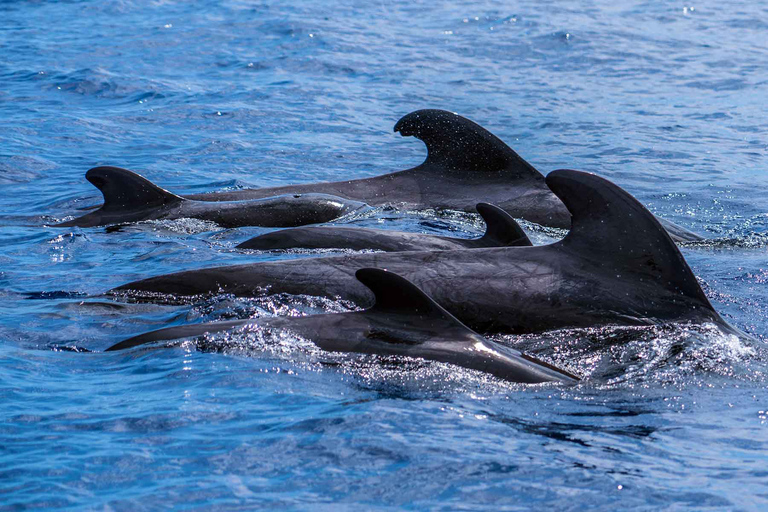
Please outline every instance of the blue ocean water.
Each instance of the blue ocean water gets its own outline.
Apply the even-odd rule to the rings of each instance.
[[[298,2],[90,1],[0,3],[0,510],[50,509],[151,510],[174,508],[240,510],[271,506],[296,509],[573,510],[764,510],[768,505],[768,351],[768,193],[768,9],[755,2],[620,2],[577,0],[559,2],[357,1]],[[324,354],[297,338],[260,336],[223,340],[210,352],[187,345],[113,353],[99,352],[125,337],[167,325],[227,318],[346,310],[345,304],[310,298],[236,299],[224,296],[182,306],[123,303],[101,294],[127,281],[183,269],[309,255],[242,253],[232,247],[264,229],[228,230],[192,220],[146,223],[114,230],[46,227],[101,201],[82,175],[99,163],[127,167],[178,193],[371,176],[415,166],[426,156],[421,142],[391,133],[397,118],[420,107],[454,110],[491,130],[542,171],[571,168],[596,172],[628,189],[653,211],[711,239],[681,249],[717,310],[755,341],[724,335],[713,326],[571,331],[498,339],[586,377],[575,387],[509,385],[483,375],[440,364]],[[482,227],[468,215],[376,210],[348,223],[473,237]],[[558,234],[525,224],[537,244]]]

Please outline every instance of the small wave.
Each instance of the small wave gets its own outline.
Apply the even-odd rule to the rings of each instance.
[[[708,374],[745,380],[761,379],[768,367],[768,354],[760,341],[744,338],[723,330],[715,324],[669,324],[637,327],[613,326],[584,329],[569,329],[540,334],[515,337],[501,337],[505,343],[512,343],[516,348],[588,378],[591,382],[612,385],[635,384],[649,381],[663,384],[667,383],[690,382],[692,378],[704,378]]]
[[[28,300],[42,300],[63,299],[67,299],[87,297],[89,295],[82,292],[70,291],[56,290],[54,291],[26,292],[24,294]]]
[[[49,72],[43,71],[34,73],[34,79],[43,82],[49,90],[58,91],[89,97],[126,100],[127,103],[144,103],[164,99],[181,91],[176,90],[175,86],[154,81],[133,77],[118,75],[103,69],[83,68],[75,71],[57,72]]]
[[[125,223],[109,225],[104,229],[109,233],[123,232],[132,229],[144,229],[148,228],[152,231],[161,234],[174,234],[193,235],[213,231],[218,231],[224,229],[215,222],[191,218],[181,218],[169,220],[149,220],[125,224]],[[69,220],[69,217],[64,218]]]
[[[450,364],[403,356],[391,356],[327,351],[320,348],[311,341],[286,329],[277,329],[253,324],[221,333],[207,334],[198,337],[161,343],[160,347],[190,349],[205,353],[219,353],[234,357],[265,358],[278,363],[278,370],[291,374],[304,371],[319,372],[334,371],[343,379],[353,378],[358,387],[403,397],[411,396],[423,398],[425,393],[443,394],[447,392],[475,392],[479,389],[494,392],[558,386],[553,384],[526,385],[506,382],[483,372],[467,369]],[[159,345],[155,344],[146,348],[151,350]]]
[[[768,352],[761,342],[724,331],[716,324],[667,324],[641,327],[612,326],[583,329],[569,329],[520,336],[500,335],[490,337],[500,343],[511,346],[553,365],[582,376],[584,385],[615,387],[642,385],[680,385],[706,381],[713,376],[762,383],[768,373]],[[476,386],[481,382],[495,382],[499,379],[462,369],[458,374],[456,367],[398,356],[359,356],[355,354],[331,354],[321,350],[309,341],[291,334],[289,329],[272,329],[255,323],[243,328],[196,338],[191,343],[197,350],[251,356],[302,353],[304,363],[311,362],[315,369],[330,364],[361,378],[369,384],[384,381],[401,385],[418,381],[433,382],[442,381],[451,387],[463,382]],[[340,313],[360,309],[347,302],[323,298],[283,295],[243,300],[227,296],[209,297],[193,307],[195,320],[212,321],[279,316],[299,316],[322,313]],[[175,346],[182,342],[171,342],[165,346]]]
[[[0,155],[0,184],[21,183],[25,183],[37,179],[47,171],[50,171],[56,167],[54,163],[39,157],[35,157],[18,155],[10,156]]]
[[[439,234],[446,235],[445,230],[456,230],[454,226],[458,223],[459,229],[466,232],[467,237],[477,236],[485,232],[486,225],[479,214],[455,210],[421,209],[412,209],[405,212],[410,215],[416,215],[428,219],[451,222],[448,226],[440,225]],[[543,226],[523,219],[515,219],[529,237],[534,245],[542,245],[552,243],[567,236],[568,230]]]
[[[147,221],[139,224],[147,224],[152,226],[153,231],[177,233],[180,234],[197,234],[210,231],[214,231],[222,229],[219,225],[211,221],[189,218],[179,218],[181,219],[165,220]]]
[[[359,254],[383,252],[379,250],[367,249],[358,250],[345,248],[298,248],[276,249],[267,249],[263,250],[257,249],[235,249],[232,250],[246,254],[252,254],[256,255],[265,254],[295,255],[300,256],[338,256],[348,254]]]
[[[85,353],[91,353],[92,351],[84,347],[76,345],[61,345],[55,344],[48,347],[51,350],[55,352],[64,352]]]
[[[721,237],[681,243],[680,245],[687,248],[733,249],[760,249],[768,247],[768,233],[748,233],[748,234],[731,237]]]
[[[221,295],[205,298],[193,305],[193,313],[189,316],[193,319],[204,319],[204,321],[217,321],[235,319],[250,319],[268,316],[293,317],[324,313],[342,313],[361,309],[350,301],[306,295],[277,294],[269,296],[248,298],[240,298],[229,295]]]

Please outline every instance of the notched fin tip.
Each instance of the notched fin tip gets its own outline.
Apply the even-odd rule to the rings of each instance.
[[[422,166],[433,166],[448,172],[465,172],[502,173],[510,179],[526,179],[543,180],[542,175],[495,135],[476,123],[453,112],[436,109],[424,109],[412,112],[404,116],[395,124],[394,131],[405,137],[414,136],[426,144],[428,152],[427,159]]]

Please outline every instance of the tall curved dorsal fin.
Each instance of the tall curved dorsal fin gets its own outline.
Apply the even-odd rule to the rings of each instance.
[[[101,209],[106,212],[125,210],[132,210],[149,206],[158,206],[183,201],[181,197],[159,187],[140,175],[131,171],[117,167],[107,166],[91,168],[86,174],[86,179],[102,192],[104,199],[104,204]]]
[[[364,312],[395,314],[401,314],[418,316],[424,319],[448,322],[454,328],[475,336],[476,334],[419,288],[408,280],[392,272],[376,268],[365,268],[356,270],[355,277],[373,292],[375,297],[375,304]]]
[[[547,185],[564,203],[572,215],[572,227],[568,235],[560,242],[564,247],[603,266],[631,272],[643,272],[666,288],[698,300],[705,306],[714,310],[679,250],[659,221],[639,202],[628,193],[613,183],[594,174],[571,170],[558,170],[550,173],[546,179]]]
[[[504,246],[533,246],[530,240],[515,219],[502,209],[494,205],[487,203],[477,203],[476,209],[485,222],[487,227],[484,235],[478,240],[486,245],[495,247]]]
[[[395,124],[394,131],[404,136],[413,136],[423,141],[428,148],[428,156],[423,165],[435,165],[450,171],[502,172],[511,179],[528,179],[543,180],[543,176],[502,141],[483,127],[463,117],[448,111],[433,109],[426,109],[413,112],[403,117]]]

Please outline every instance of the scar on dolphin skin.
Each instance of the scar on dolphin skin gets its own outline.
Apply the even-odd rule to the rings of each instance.
[[[396,274],[378,268],[358,269],[354,275],[375,297],[374,305],[365,310],[346,313],[313,315],[301,317],[279,317],[218,322],[172,327],[146,333],[123,341],[110,347],[107,351],[123,350],[154,342],[202,336],[206,334],[229,331],[234,329],[265,328],[284,329],[308,339],[324,350],[335,352],[407,356],[447,363],[491,374],[503,380],[521,383],[535,383],[550,382],[575,383],[579,377],[487,339],[468,328],[416,286]]]
[[[113,293],[133,291],[189,296],[210,293],[229,293],[240,296],[286,293],[312,295],[349,300],[364,308],[372,302],[370,291],[353,277],[356,269],[369,267],[387,269],[411,281],[468,326],[480,332],[530,333],[562,328],[591,327],[601,325],[645,325],[672,322],[712,322],[735,332],[713,308],[669,234],[646,208],[620,187],[594,174],[570,170],[558,170],[547,175],[546,184],[572,214],[572,228],[563,240],[546,246],[486,248],[439,251],[420,251],[360,254],[286,261],[272,261],[187,271],[150,278],[120,286]]]
[[[482,237],[475,239],[466,239],[382,229],[337,226],[303,227],[276,231],[252,238],[238,245],[238,249],[270,250],[302,248],[307,249],[344,249],[363,250],[367,249],[387,251],[446,250],[469,248],[515,246],[532,246],[531,241],[516,221],[501,208],[485,203],[480,203],[475,207],[486,224],[486,232]]]
[[[102,192],[105,203],[98,209],[73,220],[57,224],[58,227],[91,227],[151,220],[190,218],[211,221],[225,228],[248,226],[277,227],[291,227],[330,221],[366,206],[358,201],[318,193],[288,194],[260,199],[219,202],[199,201],[182,197],[163,189],[136,173],[122,168],[105,166],[91,169],[86,173],[86,179]]]

